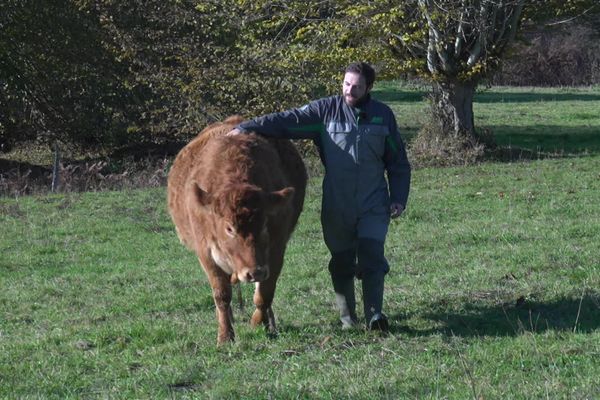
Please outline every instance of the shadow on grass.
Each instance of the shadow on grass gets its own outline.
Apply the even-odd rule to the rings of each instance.
[[[474,103],[515,103],[538,102],[578,101],[600,101],[600,94],[594,93],[541,93],[533,91],[531,92],[482,92],[476,94],[474,98]]]
[[[403,91],[395,89],[380,89],[373,91],[373,97],[378,100],[387,103],[401,102],[412,103],[424,101],[425,97],[428,95],[428,92],[422,91]]]
[[[484,91],[476,93],[474,99],[474,103],[517,103],[540,102],[580,101],[600,101],[600,93],[542,93],[534,91],[528,92],[488,92]],[[373,97],[384,102],[419,102],[425,99],[429,92],[416,90],[404,91],[391,87],[392,88],[373,89]]]
[[[493,134],[497,145],[501,147],[518,147],[535,151],[577,153],[589,152],[600,153],[600,126],[588,126],[584,125],[571,127],[544,125],[536,125],[531,127],[513,126],[486,126]]]
[[[509,126],[495,126],[489,127],[494,134],[494,139],[497,147],[488,148],[485,159],[493,161],[505,161],[536,160],[541,159],[600,154],[600,128],[591,126],[581,126],[569,128],[537,125],[534,130]]]
[[[420,330],[408,328],[400,322],[392,327],[392,333],[402,333],[417,336],[423,336],[440,333],[444,335],[466,337],[495,336],[516,336],[527,332],[538,333],[549,331],[557,331],[587,333],[600,329],[600,293],[588,294],[580,299],[563,298],[550,302],[539,302],[523,300],[518,301],[518,305],[508,305],[486,306],[467,304],[462,312],[437,312],[425,314],[421,318],[428,319],[440,328]],[[403,315],[396,315],[394,319],[402,320]]]
[[[600,126],[576,126],[572,127],[545,125],[538,125],[527,127],[522,126],[488,125],[481,125],[480,129],[485,128],[491,132],[494,144],[487,146],[483,161],[505,162],[538,160],[552,158],[561,158],[577,156],[589,156],[600,155]],[[402,132],[410,153],[412,141],[417,137],[418,129]]]

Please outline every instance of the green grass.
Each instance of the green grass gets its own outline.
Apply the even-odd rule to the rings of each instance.
[[[480,88],[474,99],[474,115],[477,129],[485,129],[491,132],[499,146],[523,149],[539,153],[592,154],[600,154],[600,87],[588,88],[529,88],[495,87],[491,89]],[[402,132],[408,140],[416,135],[421,126],[425,123],[427,103],[423,100],[427,93],[425,88],[408,87],[398,82],[383,82],[374,89],[374,97],[391,104]]]
[[[237,341],[232,345],[216,349],[216,323],[209,285],[194,256],[180,245],[165,210],[165,189],[57,195],[0,200],[0,398],[277,398],[362,399],[385,398],[513,398],[522,399],[555,398],[583,399],[600,397],[600,250],[600,174],[600,156],[415,171],[409,209],[391,228],[386,249],[392,268],[386,282],[385,306],[394,327],[388,337],[360,330],[345,332],[339,328],[326,266],[329,258],[320,237],[319,216],[320,181],[311,179],[305,211],[289,247],[274,306],[281,334],[274,340],[247,325],[251,310],[235,310]],[[244,285],[244,299],[251,301],[252,285]]]
[[[392,269],[386,281],[385,307],[393,326],[387,337],[360,330],[345,332],[339,328],[327,269],[328,255],[320,236],[320,177],[311,178],[305,210],[289,246],[274,305],[280,332],[275,340],[248,325],[251,309],[235,310],[237,343],[217,349],[214,309],[210,287],[194,255],[180,245],[166,211],[165,189],[0,198],[0,398],[109,398],[372,399],[376,398],[461,399],[585,399],[600,398],[600,208],[600,88],[572,89],[495,88],[478,92],[475,103],[476,125],[491,130],[500,145],[541,153],[565,154],[570,157],[527,162],[489,163],[469,167],[415,170],[408,212],[391,226],[386,249]],[[423,91],[389,82],[377,86],[375,96],[391,104],[406,137],[414,136],[423,122]],[[242,286],[245,301],[251,302],[253,286]]]

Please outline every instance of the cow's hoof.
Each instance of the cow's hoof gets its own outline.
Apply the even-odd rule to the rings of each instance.
[[[235,337],[232,331],[231,333],[225,334],[219,334],[217,338],[217,345],[219,346],[224,345],[229,343],[233,343],[235,341]]]
[[[266,315],[261,310],[257,309],[253,312],[251,319],[250,318],[250,323],[252,327],[257,327],[266,323],[267,321]]]
[[[273,313],[270,309],[263,311],[259,309],[256,309],[253,314],[251,318],[250,323],[252,327],[256,328],[263,325],[265,329],[269,338],[277,338],[278,334],[276,327],[275,319]]]

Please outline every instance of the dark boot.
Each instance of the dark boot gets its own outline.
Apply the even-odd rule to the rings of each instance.
[[[354,277],[356,269],[355,254],[354,248],[349,250],[332,254],[332,257],[329,264],[329,269],[335,293],[336,304],[339,310],[343,329],[347,329],[351,328],[357,323],[355,294],[354,285]]]
[[[363,275],[362,283],[365,319],[367,324],[367,329],[374,330],[388,331],[389,325],[387,318],[382,311],[384,287],[384,274],[378,273],[380,274],[373,274]]]
[[[387,331],[389,327],[387,318],[382,312],[384,285],[384,279],[385,275],[389,270],[389,265],[384,255],[384,242],[366,238],[361,238],[358,242],[358,263],[362,278],[362,282],[364,309],[364,314],[368,329]]]

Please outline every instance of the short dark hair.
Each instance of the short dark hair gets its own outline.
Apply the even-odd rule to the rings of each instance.
[[[349,65],[345,68],[345,73],[356,73],[364,77],[367,86],[373,85],[375,78],[375,72],[373,68],[367,63],[363,62],[354,62]]]

